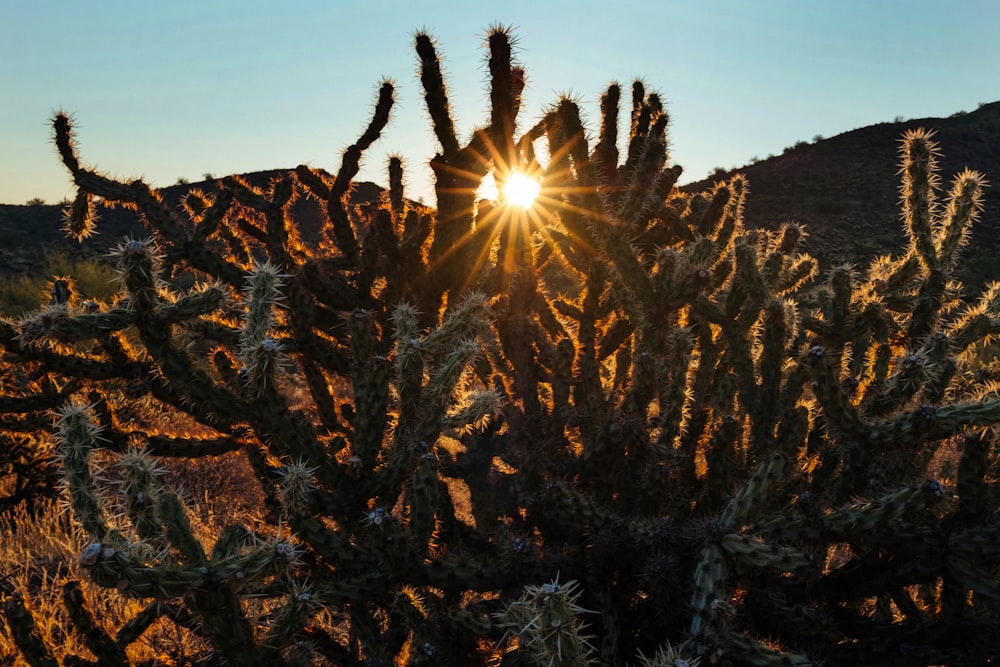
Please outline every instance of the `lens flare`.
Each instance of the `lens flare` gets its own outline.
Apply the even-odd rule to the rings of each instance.
[[[517,206],[525,210],[531,208],[540,190],[540,183],[536,180],[520,172],[515,171],[510,174],[504,185],[504,197],[507,203],[511,205]]]

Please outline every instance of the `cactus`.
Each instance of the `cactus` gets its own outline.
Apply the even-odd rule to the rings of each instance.
[[[345,154],[336,177],[302,165],[260,189],[231,176],[172,210],[145,183],[116,181],[82,165],[68,116],[55,117],[56,145],[80,192],[67,224],[75,235],[93,231],[93,197],[139,209],[154,235],[117,246],[121,291],[114,301],[84,308],[68,299],[0,328],[5,360],[33,366],[50,384],[6,393],[0,404],[10,429],[57,408],[56,433],[68,500],[91,541],[79,556],[79,570],[114,594],[167,604],[231,664],[533,664],[764,665],[981,663],[1000,650],[995,631],[999,600],[995,440],[1000,404],[989,368],[973,372],[976,347],[1000,333],[1000,289],[993,284],[979,300],[964,301],[952,273],[981,206],[983,177],[964,171],[940,208],[934,142],[926,131],[903,137],[903,221],[909,244],[902,256],[877,259],[865,273],[846,265],[823,272],[802,248],[807,234],[794,223],[773,231],[745,229],[741,218],[749,186],[741,175],[696,195],[679,192],[667,147],[668,116],[659,95],[633,84],[627,147],[617,146],[622,87],[613,83],[602,96],[599,138],[592,151],[575,101],[560,98],[536,125],[517,132],[524,70],[512,60],[510,32],[498,27],[489,32],[490,123],[459,142],[434,41],[422,32],[414,38],[425,99],[440,151],[430,162],[436,178],[436,211],[405,200],[401,159],[389,158],[389,194],[377,205],[354,208],[348,195],[362,155],[378,138],[393,108],[393,84],[382,82],[370,125]],[[158,475],[158,457],[200,457],[235,449],[247,456],[267,504],[270,530],[256,533],[239,521],[223,529],[211,547],[196,539],[183,501]],[[65,593],[70,620],[99,661],[127,665],[129,648],[162,606],[114,634],[90,615],[77,587]],[[475,200],[476,187],[491,170],[501,184],[515,170],[540,178],[543,195],[530,211]],[[26,661],[53,665],[57,654],[20,597],[10,596],[3,609]],[[204,428],[199,437],[123,424],[115,415],[124,408],[188,416]],[[297,196],[319,199],[325,214],[322,240],[304,243],[288,207]],[[116,497],[103,488],[100,449],[119,453],[123,479]],[[183,269],[208,279],[185,292],[172,285]],[[258,619],[245,611],[248,599],[265,599],[273,611]],[[547,140],[550,161],[542,167],[533,147]],[[324,625],[323,610],[335,615],[340,627]]]

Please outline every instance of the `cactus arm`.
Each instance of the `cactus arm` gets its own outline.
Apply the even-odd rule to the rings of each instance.
[[[623,214],[635,215],[630,208],[616,216],[589,216],[587,223],[591,231],[584,238],[594,237],[611,260],[628,288],[636,293],[639,303],[652,304],[654,297],[648,274],[641,266],[628,237],[635,232],[628,227],[632,218],[619,217]],[[590,162],[585,134],[580,119],[577,104],[565,99],[557,107],[557,118],[566,142],[565,150],[572,157],[581,181],[583,205],[589,211],[601,211],[603,207],[597,197],[597,176]],[[650,174],[644,173],[635,178],[648,178]],[[641,320],[635,313],[632,320]]]
[[[427,453],[422,456],[414,471],[410,486],[410,513],[408,529],[410,540],[417,553],[422,555],[426,553],[428,543],[435,528],[435,517],[440,503],[441,493],[437,471],[437,461],[433,454]]]
[[[703,548],[700,559],[694,571],[694,589],[691,602],[692,616],[689,634],[693,650],[698,656],[710,661],[718,660],[721,642],[727,633],[724,615],[719,613],[725,603],[724,581],[726,574],[726,566],[721,547],[710,543]]]
[[[696,225],[697,232],[704,237],[717,236],[719,240],[725,243],[731,235],[731,233],[714,234],[720,225],[731,220],[735,220],[735,216],[729,217],[728,210],[734,193],[726,183],[718,183],[711,198],[709,205],[702,214]]]
[[[166,529],[166,535],[172,545],[183,554],[183,562],[191,563],[199,566],[207,563],[207,557],[200,543],[194,536],[187,514],[179,498],[174,493],[163,493],[159,500],[159,514]]]
[[[732,632],[727,639],[727,649],[748,663],[758,667],[780,667],[790,665],[797,667],[821,667],[824,663],[814,660],[803,654],[776,650],[758,641]]]
[[[167,614],[166,605],[157,600],[153,600],[141,611],[124,623],[116,634],[114,640],[118,646],[126,647],[136,641],[162,616]]]
[[[80,191],[112,201],[136,206],[157,230],[165,236],[175,248],[184,248],[187,257],[195,267],[210,274],[231,285],[238,285],[241,281],[241,273],[237,267],[209,251],[201,244],[192,244],[179,219],[163,202],[161,198],[140,180],[127,184],[102,176],[96,172],[80,166],[72,133],[72,123],[67,115],[60,112],[54,118],[55,142],[64,164],[70,171]],[[75,230],[78,235],[86,235],[94,228],[92,222]]]
[[[86,407],[69,403],[58,412],[57,433],[59,452],[69,488],[71,502],[76,516],[88,533],[100,541],[106,541],[120,546],[128,542],[123,535],[109,526],[97,495],[97,482],[91,470],[90,457],[91,451],[98,447],[99,429],[92,421],[91,411]]]
[[[107,665],[111,667],[127,667],[130,663],[123,647],[108,635],[96,622],[92,611],[84,598],[79,581],[70,581],[63,585],[63,601],[68,611],[74,628],[83,639],[86,646],[98,659],[102,665]]]
[[[215,196],[206,210],[200,214],[197,226],[195,227],[191,238],[192,244],[199,245],[203,244],[219,231],[234,200],[233,191],[223,187]]]
[[[268,627],[265,635],[261,641],[262,645],[271,647],[288,646],[292,644],[296,636],[307,623],[310,617],[315,611],[317,606],[314,593],[310,588],[293,589],[285,602],[275,614],[275,618]]]
[[[118,377],[127,378],[148,377],[150,364],[118,356],[109,360],[95,359],[80,355],[53,350],[48,347],[31,344],[31,333],[27,337],[22,333],[20,338],[25,339],[23,344],[19,341],[13,341],[6,347],[10,352],[15,352],[27,361],[38,361],[57,375],[84,380],[105,380]]]
[[[949,194],[947,206],[941,221],[940,229],[936,235],[935,244],[939,251],[941,265],[948,269],[954,269],[958,251],[968,243],[971,228],[980,216],[983,208],[983,190],[985,186],[985,179],[981,173],[966,169],[955,177],[952,188]]]
[[[731,533],[722,537],[720,545],[725,552],[734,557],[740,562],[754,567],[771,569],[780,572],[790,572],[815,568],[816,564],[813,558],[799,550],[794,548],[767,544],[761,540],[755,540],[745,535]]]
[[[784,370],[784,362],[788,355],[786,351],[790,332],[790,325],[785,303],[778,300],[771,300],[764,308],[762,316],[763,331],[761,337],[761,346],[758,358],[756,375],[760,378],[754,422],[755,433],[754,444],[759,454],[763,452],[762,447],[772,437],[780,416],[779,411],[783,402],[781,398]]]
[[[534,664],[558,667],[592,664],[594,649],[583,632],[587,628],[582,615],[592,612],[579,604],[581,592],[576,581],[560,583],[558,579],[541,586],[527,586],[520,598],[508,604],[503,610],[495,615],[501,627],[520,638],[521,645]]]
[[[955,578],[964,588],[961,592],[963,598],[966,589],[973,591],[975,595],[989,601],[995,609],[1000,603],[1000,586],[992,572],[986,573],[960,558],[949,558],[947,566],[947,571],[950,576]],[[962,600],[961,605],[966,606],[966,602]]]
[[[645,87],[642,81],[637,79],[632,83],[632,101],[630,119],[629,139],[626,159],[619,169],[619,174],[624,174],[634,170],[634,165],[641,153],[642,141],[648,130],[651,110],[649,106],[644,104],[645,92]]]
[[[120,491],[126,514],[131,522],[140,540],[155,543],[161,541],[163,529],[159,508],[159,489],[156,483],[156,478],[160,471],[148,454],[132,446],[125,453],[119,456],[118,467],[122,472],[122,484]]]
[[[386,412],[389,388],[389,364],[385,357],[374,352],[377,344],[375,326],[369,313],[357,309],[350,318],[353,363],[352,380],[356,409],[353,449],[367,469],[372,468],[380,451],[387,417]]]
[[[904,223],[912,247],[924,266],[931,271],[939,267],[937,252],[933,242],[932,229],[932,213],[935,202],[935,192],[938,186],[938,178],[936,170],[939,151],[936,143],[932,139],[933,133],[922,130],[912,130],[907,132],[901,144],[900,152],[903,158],[903,177],[902,194]]]
[[[46,387],[44,391],[26,396],[0,396],[0,414],[20,414],[38,412],[53,409],[62,405],[75,393],[81,388],[82,383],[78,380],[73,380],[60,387],[54,386]]]
[[[664,169],[667,159],[666,142],[667,115],[661,108],[650,114],[654,118],[647,133],[642,139],[641,153],[630,171],[625,173],[627,178],[625,190],[615,216],[630,226],[633,233],[640,230],[648,220],[649,214],[659,202],[657,198],[661,191],[661,179],[672,172]]]
[[[777,484],[782,478],[787,462],[784,456],[780,454],[776,454],[767,461],[761,463],[756,472],[732,499],[720,517],[721,522],[726,526],[735,529],[744,523],[748,518],[753,510],[759,506],[763,499]]]
[[[435,134],[445,155],[452,155],[459,152],[459,144],[451,115],[450,108],[440,62],[438,58],[433,40],[427,33],[421,32],[415,36],[415,46],[420,62],[420,76],[425,96],[425,102],[432,121]]]
[[[345,151],[340,169],[334,182],[330,188],[330,193],[326,206],[328,215],[332,224],[333,239],[344,254],[351,259],[357,258],[359,249],[356,237],[348,216],[345,198],[349,190],[351,182],[358,171],[362,154],[381,134],[388,122],[391,109],[394,102],[394,87],[390,81],[382,81],[372,119],[362,136]]]
[[[943,304],[943,298],[947,283],[944,271],[939,268],[933,268],[922,284],[916,298],[916,302],[912,312],[906,334],[909,340],[919,342],[936,327]]]
[[[907,515],[924,511],[940,499],[942,492],[940,482],[931,481],[919,486],[908,486],[889,493],[871,502],[851,503],[840,506],[816,520],[802,519],[774,518],[761,523],[759,527],[764,536],[772,535],[783,542],[808,541],[821,543],[824,539],[862,543],[881,540],[880,532],[891,526]]]
[[[71,238],[81,242],[95,233],[97,217],[93,196],[89,193],[79,189],[70,207],[64,211],[65,224],[64,229]]]
[[[512,41],[509,31],[501,27],[497,27],[490,31],[487,40],[489,51],[488,69],[490,73],[491,120],[489,130],[491,141],[500,163],[502,180],[503,172],[515,167],[514,135],[522,90],[524,86],[524,71],[512,65]]]
[[[72,315],[65,311],[44,311],[28,318],[22,324],[22,333],[20,338],[23,345],[38,342],[44,339],[63,342],[72,342],[104,337],[113,332],[124,330],[134,323],[134,315],[123,307],[106,312]]]
[[[989,471],[989,452],[996,439],[992,430],[982,430],[963,437],[964,444],[958,470],[957,490],[959,499],[959,513],[967,517],[980,516],[988,511],[987,488],[986,477]]]
[[[925,440],[936,440],[951,437],[960,433],[967,428],[984,426],[995,423],[1000,417],[1000,400],[994,399],[975,402],[963,402],[940,407],[930,406],[921,406],[911,412],[905,412],[881,423],[873,433],[873,441],[879,443],[892,443],[900,447],[911,447]]]
[[[10,595],[2,603],[2,608],[12,633],[11,637],[18,650],[31,667],[59,667],[59,663],[53,655],[53,648],[43,636],[37,624],[33,615],[26,606],[23,599],[20,595]]]
[[[617,143],[618,119],[621,88],[617,83],[612,83],[601,97],[600,103],[601,113],[601,120],[599,140],[595,146],[591,161],[595,166],[601,178],[609,189],[614,190],[619,154]]]

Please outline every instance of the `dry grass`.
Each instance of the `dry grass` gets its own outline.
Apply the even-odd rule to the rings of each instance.
[[[94,658],[72,627],[61,599],[64,583],[73,580],[81,581],[84,596],[102,627],[112,635],[147,605],[150,601],[130,600],[113,591],[91,584],[75,560],[88,539],[74,523],[71,511],[64,501],[44,501],[32,516],[20,508],[0,517],[0,597],[16,593],[23,597],[43,636],[55,650],[58,661],[75,654],[90,660]],[[252,530],[259,527],[263,519],[263,499],[245,456],[238,451],[223,456],[164,461],[163,481],[187,500],[193,531],[209,549],[223,526],[239,522]],[[180,666],[203,663],[211,647],[193,633],[162,616],[140,639],[127,648],[132,664]],[[13,643],[9,629],[0,614],[0,665],[26,666]],[[268,602],[248,602],[246,611],[251,617],[268,612]]]
[[[77,566],[77,556],[90,540],[74,522],[72,510],[64,498],[40,501],[31,515],[23,506],[0,514],[0,601],[11,595],[21,595],[60,664],[69,656],[77,655],[87,660],[95,659],[73,627],[62,601],[63,588],[67,581],[81,581],[82,592],[99,623],[112,636],[151,601],[127,599],[116,591],[91,584],[86,572]],[[262,536],[272,535],[276,528],[266,514],[263,494],[244,451],[234,451],[222,455],[193,458],[159,458],[160,482],[184,500],[194,535],[209,552],[227,525],[239,524]],[[127,651],[132,664],[149,666],[215,665],[209,643],[163,615]],[[153,413],[123,400],[118,413],[124,427],[179,437],[211,437],[218,436],[185,414],[172,410]],[[121,477],[116,455],[99,450],[92,455],[92,466],[100,470],[101,494],[111,514],[115,514],[117,484]],[[27,666],[14,644],[4,614],[0,612],[0,667]],[[244,599],[244,612],[251,619],[264,619],[280,603],[276,599]],[[286,378],[288,399],[309,417],[309,396],[294,376]],[[342,622],[334,614],[319,612],[313,622],[337,636]],[[15,484],[12,476],[0,476],[0,492]]]
[[[186,500],[199,528],[214,536],[229,523],[240,523],[250,529],[259,531],[264,529],[264,498],[249,462],[243,452],[231,452],[224,455],[194,459],[171,459],[161,461],[165,470],[163,482]],[[204,539],[206,535],[198,534],[199,539]]]

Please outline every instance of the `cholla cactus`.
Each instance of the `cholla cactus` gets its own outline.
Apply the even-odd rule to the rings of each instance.
[[[582,621],[583,614],[592,613],[578,604],[581,594],[579,584],[573,581],[560,583],[557,577],[554,581],[538,586],[529,586],[524,589],[520,598],[508,604],[502,612],[495,614],[502,628],[507,628],[509,633],[516,637],[531,661],[540,666],[549,667],[576,666],[594,664],[592,659],[593,649],[583,632],[585,626]]]
[[[2,398],[11,428],[58,408],[60,449],[73,513],[92,539],[78,563],[98,585],[151,602],[142,618],[110,638],[69,594],[72,621],[101,660],[116,661],[166,603],[182,610],[220,655],[235,665],[298,664],[320,658],[336,664],[587,664],[752,665],[977,663],[1000,652],[993,626],[998,612],[995,427],[1000,421],[996,385],[969,368],[978,345],[1000,333],[1000,290],[994,285],[978,300],[962,301],[952,272],[981,205],[982,176],[961,173],[942,208],[936,204],[935,145],[924,131],[903,138],[903,217],[910,244],[903,256],[882,258],[864,272],[847,265],[823,272],[803,249],[806,233],[794,223],[773,231],[745,229],[741,218],[749,186],[740,175],[698,194],[681,194],[667,148],[668,117],[660,95],[632,85],[627,148],[617,146],[622,87],[612,83],[601,99],[601,124],[592,150],[575,101],[561,98],[531,128],[517,129],[524,70],[512,61],[509,32],[495,28],[489,34],[490,122],[464,144],[457,138],[434,42],[422,32],[415,39],[425,97],[440,151],[434,158],[437,211],[406,201],[400,158],[389,159],[389,193],[379,204],[355,207],[349,196],[362,154],[378,139],[393,106],[393,85],[382,83],[371,122],[332,177],[303,165],[260,189],[231,176],[173,209],[141,181],[119,182],[81,165],[67,116],[55,118],[56,145],[80,192],[69,226],[77,235],[91,230],[93,197],[138,208],[154,235],[118,246],[122,291],[114,301],[83,308],[69,301],[0,328],[6,359],[31,365],[37,382]],[[265,538],[238,521],[222,530],[210,550],[194,537],[182,502],[159,481],[153,457],[208,455],[241,450],[252,465],[274,524]],[[541,196],[529,210],[476,201],[476,187],[491,170],[500,184],[518,170],[541,182]],[[43,665],[56,654],[17,598],[4,611],[26,658]],[[118,415],[128,408],[189,417],[205,428],[198,438],[126,424]],[[305,243],[289,206],[303,196],[323,203],[322,239]],[[97,448],[121,453],[124,478],[117,501],[97,471]],[[184,292],[170,285],[183,269],[211,279]],[[243,609],[248,598],[268,600],[273,612],[258,621]],[[334,632],[321,622],[326,609],[344,624]],[[542,166],[533,146],[547,141],[550,161]]]

